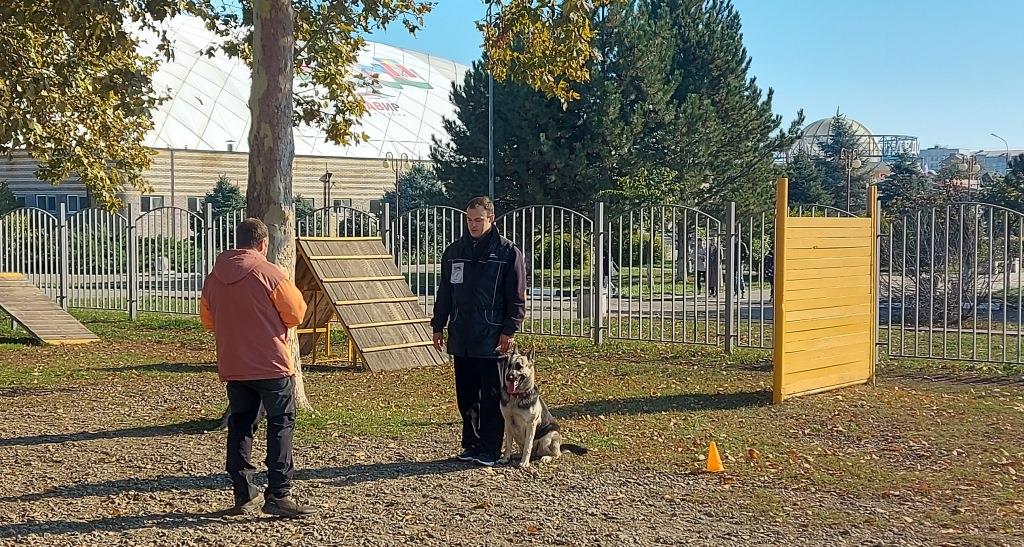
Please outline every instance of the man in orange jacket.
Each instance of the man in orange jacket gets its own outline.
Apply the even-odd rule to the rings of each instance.
[[[294,367],[288,345],[289,330],[300,324],[306,312],[306,305],[301,294],[282,268],[266,260],[268,229],[260,219],[250,218],[239,223],[236,232],[237,248],[218,255],[212,274],[204,282],[200,307],[202,324],[215,336],[219,378],[225,382],[231,412],[228,422],[226,469],[233,483],[235,513],[242,513],[257,507],[260,492],[252,481],[255,470],[249,459],[261,404],[266,409],[268,486],[264,496],[263,512],[283,517],[302,517],[313,514],[315,510],[297,503],[290,494],[293,472],[292,447],[295,413],[294,386]]]

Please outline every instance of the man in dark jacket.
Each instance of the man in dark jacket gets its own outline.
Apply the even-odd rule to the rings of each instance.
[[[441,352],[445,345],[444,327],[448,327],[447,352],[453,356],[457,403],[463,420],[461,460],[492,467],[500,456],[505,424],[499,408],[501,381],[499,369],[501,354],[507,352],[525,317],[526,281],[524,254],[510,241],[500,235],[494,224],[494,206],[487,197],[476,197],[466,207],[468,233],[447,248],[442,255],[442,274],[434,306],[432,324],[434,346]]]

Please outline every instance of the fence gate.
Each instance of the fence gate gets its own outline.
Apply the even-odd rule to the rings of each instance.
[[[579,337],[594,337],[595,313],[594,271],[596,258],[593,232],[594,222],[579,212],[556,206],[530,206],[511,211],[499,217],[496,222],[500,233],[523,251],[527,280],[526,318],[522,329],[523,333]]]
[[[778,182],[776,222],[778,238],[775,260],[776,294],[774,328],[773,400],[778,403],[792,396],[821,392],[865,382],[873,377],[876,357],[877,315],[877,242],[878,210],[876,189],[871,186],[869,198],[871,217],[865,218],[790,217],[788,203],[788,179],[780,178]]]
[[[391,252],[401,273],[405,276],[412,291],[419,299],[424,311],[428,316],[432,315],[434,301],[441,274],[441,258],[446,247],[461,237],[466,229],[465,213],[458,209],[440,206],[410,210],[399,215],[392,224],[388,222],[390,214],[389,209],[385,210],[385,233],[381,234],[386,246]]]
[[[1024,214],[997,206],[979,203],[960,203],[913,212],[887,222],[881,239],[880,300],[883,345],[891,356],[1000,363],[1024,363],[1022,321],[1022,263],[1024,259]]]
[[[25,274],[29,281],[49,295],[62,307],[67,308],[66,280],[67,264],[60,252],[64,247],[66,232],[64,205],[60,204],[60,216],[55,216],[44,210],[35,208],[19,208],[0,217],[0,272],[15,272]]]
[[[610,338],[714,345],[721,344],[725,331],[726,309],[726,290],[723,283],[725,259],[725,235],[721,221],[702,211],[684,206],[660,205],[632,209],[611,218],[605,241],[605,279],[610,295],[608,315],[608,334]]]

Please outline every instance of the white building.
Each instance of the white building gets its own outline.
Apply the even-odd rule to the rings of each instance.
[[[154,89],[171,96],[153,111],[155,127],[146,137],[145,144],[156,152],[152,167],[143,174],[154,190],[145,196],[130,192],[123,197],[138,212],[166,205],[195,209],[222,173],[243,187],[247,179],[247,143],[250,119],[248,105],[250,70],[242,61],[221,55],[208,57],[200,53],[218,39],[199,19],[182,15],[167,23],[174,50],[173,61],[165,62],[154,75]],[[320,179],[326,170],[331,172],[330,202],[368,209],[388,189],[394,187],[396,173],[383,160],[389,153],[400,159],[404,153],[412,162],[428,160],[431,138],[447,139],[441,120],[456,116],[449,97],[454,83],[461,84],[467,67],[453,61],[369,41],[359,56],[357,69],[365,75],[378,74],[378,85],[360,89],[369,111],[355,130],[368,134],[368,141],[344,147],[326,141],[323,131],[306,125],[295,129],[294,193],[320,207],[325,205],[325,191]],[[19,201],[55,212],[61,202],[72,212],[88,205],[85,188],[73,179],[55,187],[35,179],[35,162],[24,153],[0,161],[0,180],[7,180]],[[305,77],[298,73],[297,83]]]

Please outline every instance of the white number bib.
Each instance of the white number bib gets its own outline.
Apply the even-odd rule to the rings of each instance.
[[[462,284],[464,279],[464,266],[465,264],[461,262],[457,262],[452,264],[452,268],[450,282],[453,284]]]

